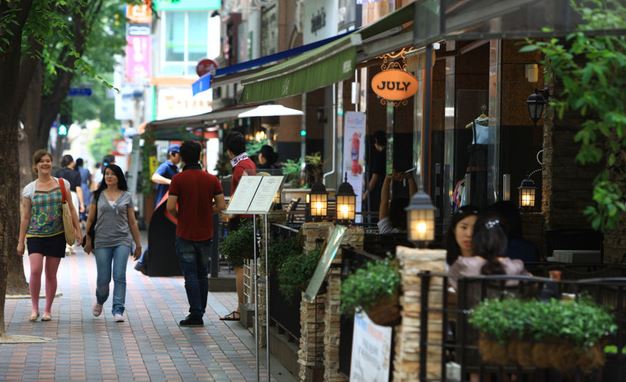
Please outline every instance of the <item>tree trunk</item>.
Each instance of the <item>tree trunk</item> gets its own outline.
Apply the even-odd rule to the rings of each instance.
[[[9,14],[13,16],[12,22],[6,23],[5,28],[0,34],[5,39],[2,43],[4,49],[0,57],[0,113],[0,161],[5,167],[0,173],[0,229],[0,337],[5,336],[4,313],[5,298],[7,285],[7,256],[17,257],[16,253],[19,225],[19,211],[20,199],[18,163],[18,114],[23,101],[20,79],[20,65],[22,41],[22,32],[32,6],[32,0],[23,0],[18,3],[0,2],[0,14]]]

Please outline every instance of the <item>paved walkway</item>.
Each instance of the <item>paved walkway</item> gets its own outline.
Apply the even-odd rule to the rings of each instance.
[[[99,318],[92,317],[91,308],[95,298],[95,259],[80,251],[77,255],[66,257],[61,263],[58,275],[60,296],[54,301],[51,322],[29,322],[30,299],[7,299],[5,307],[5,323],[8,335],[32,335],[52,338],[51,342],[32,344],[0,344],[0,381],[256,381],[256,372],[253,336],[236,322],[220,322],[217,317],[233,310],[236,304],[236,293],[210,293],[204,327],[196,328],[182,328],[176,323],[186,315],[188,307],[184,290],[182,277],[150,278],[132,269],[135,262],[129,261],[127,272],[126,323],[114,323],[111,312],[111,295],[104,307],[104,314]],[[281,381],[296,380],[273,358],[272,363],[272,380]],[[44,303],[42,298],[39,305],[42,312]],[[261,381],[266,372],[262,368]],[[28,259],[24,256],[27,269]],[[262,364],[265,356],[261,354]]]

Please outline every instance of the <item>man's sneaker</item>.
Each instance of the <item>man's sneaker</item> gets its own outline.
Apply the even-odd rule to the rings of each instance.
[[[93,305],[93,307],[92,312],[94,317],[99,317],[101,314],[103,309],[103,305],[97,303]]]
[[[179,322],[180,327],[181,326],[203,326],[203,319],[201,318],[196,318],[191,316],[187,316],[187,317]]]
[[[117,322],[124,322],[125,320],[123,314],[117,313],[115,314],[114,315],[114,321]]]

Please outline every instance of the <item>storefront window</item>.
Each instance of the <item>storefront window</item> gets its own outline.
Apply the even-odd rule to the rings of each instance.
[[[181,11],[172,11],[162,13],[165,25],[164,44],[164,52],[163,59],[160,70],[160,75],[194,75],[197,61],[205,57],[209,56],[209,13],[202,11],[185,12]]]

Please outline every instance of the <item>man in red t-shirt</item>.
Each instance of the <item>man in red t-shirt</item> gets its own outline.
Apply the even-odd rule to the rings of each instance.
[[[185,165],[182,172],[174,176],[169,187],[169,195],[166,206],[169,213],[178,219],[176,234],[176,251],[185,280],[185,288],[190,307],[188,316],[179,322],[179,326],[202,326],[208,295],[208,278],[211,242],[213,237],[213,214],[225,210],[225,204],[222,187],[218,179],[202,169],[199,162],[201,147],[198,143],[186,140],[180,148],[180,156]]]
[[[231,161],[233,172],[231,190],[231,198],[233,196],[243,174],[250,175],[256,175],[256,165],[247,155],[245,151],[245,138],[240,132],[231,132],[226,138],[224,143],[227,155]],[[244,302],[243,289],[243,272],[239,269],[235,269],[236,277],[236,287],[238,298],[238,307]],[[228,224],[228,231],[231,232],[239,228],[242,219],[253,217],[250,215],[235,215],[230,217]],[[239,320],[240,316],[238,309],[219,319],[223,320]]]

